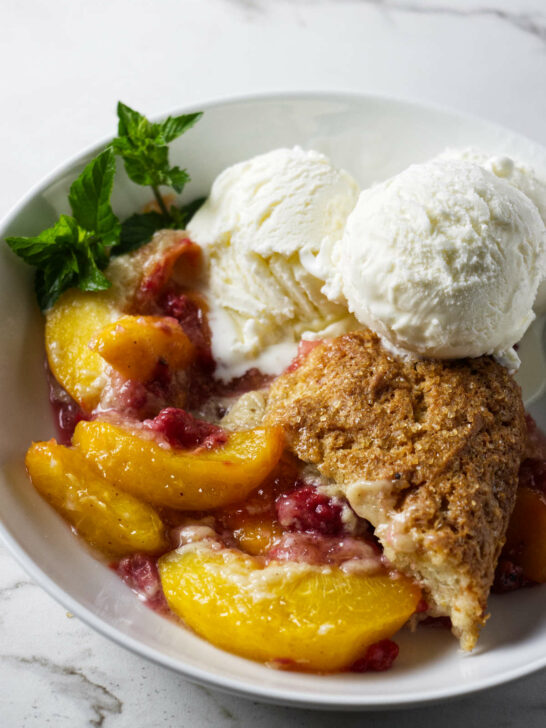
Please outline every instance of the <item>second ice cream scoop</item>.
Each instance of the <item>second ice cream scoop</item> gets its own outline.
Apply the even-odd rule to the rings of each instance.
[[[344,235],[334,254],[335,276],[351,310],[360,322],[375,330],[394,348],[426,357],[441,358],[475,357],[488,354],[514,360],[511,348],[522,336],[534,317],[532,307],[546,266],[545,227],[536,207],[527,196],[504,180],[475,164],[459,160],[434,160],[425,164],[413,165],[400,174],[361,193],[358,203],[348,219]]]

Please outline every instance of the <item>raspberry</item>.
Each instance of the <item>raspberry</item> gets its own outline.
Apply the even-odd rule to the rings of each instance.
[[[343,524],[341,518],[341,506],[332,499],[318,492],[314,486],[304,486],[290,493],[279,496],[276,501],[276,509],[279,522],[284,528],[293,531],[317,531],[325,535],[337,535],[343,530]]]
[[[200,447],[211,449],[227,442],[227,433],[221,428],[208,422],[196,419],[190,414],[184,410],[172,407],[168,407],[162,410],[154,419],[145,421],[144,425],[153,431],[163,435],[170,445],[175,448],[190,449]]]
[[[198,361],[201,367],[210,373],[215,369],[215,363],[211,353],[210,334],[204,313],[201,307],[187,295],[171,290],[167,290],[160,302],[160,307],[166,315],[177,319],[186,334],[195,347]]]
[[[75,428],[79,421],[87,419],[87,417],[80,407],[61,386],[55,379],[52,373],[46,365],[49,389],[49,399],[57,428],[59,444],[70,445],[72,436]]]
[[[269,552],[269,558],[280,561],[290,561],[314,564],[333,564],[338,565],[353,559],[358,560],[361,566],[370,574],[384,572],[384,566],[381,554],[374,544],[359,538],[354,538],[350,536],[328,536],[315,531],[284,533],[278,542]]]
[[[55,403],[53,406],[57,416],[57,428],[59,435],[59,444],[69,445],[76,426],[79,422],[87,418],[77,403],[73,401],[67,402]]]
[[[390,669],[399,652],[399,648],[397,644],[391,640],[385,639],[373,644],[369,646],[364,656],[354,662],[350,669],[353,672],[384,671]]]
[[[118,561],[120,562],[111,566],[124,582],[151,608],[160,612],[165,612],[169,609],[163,592],[157,567],[156,559],[144,554],[137,553]]]
[[[523,574],[523,570],[520,565],[506,558],[501,558],[498,563],[492,588],[492,592],[497,593],[504,593],[516,590],[525,586],[529,583]]]

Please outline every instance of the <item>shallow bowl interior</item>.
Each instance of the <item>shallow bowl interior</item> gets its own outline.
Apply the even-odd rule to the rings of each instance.
[[[346,708],[398,707],[453,697],[518,677],[546,665],[546,617],[543,609],[546,586],[491,599],[491,616],[475,653],[463,656],[448,633],[422,628],[415,635],[405,631],[398,637],[402,653],[393,670],[384,674],[319,676],[275,671],[218,650],[187,631],[149,611],[105,566],[94,558],[50,508],[35,493],[26,478],[21,463],[29,442],[54,436],[43,366],[42,320],[34,302],[30,272],[2,245],[0,249],[0,392],[5,412],[0,421],[0,532],[16,557],[36,580],[71,611],[117,642],[194,680],[259,699],[286,704]],[[511,154],[532,164],[546,176],[546,152],[536,144],[483,121],[432,108],[376,97],[323,94],[243,99],[206,105],[204,119],[172,148],[172,161],[187,167],[193,176],[189,197],[206,194],[215,175],[227,165],[276,147],[298,145],[326,152],[335,164],[347,168],[363,187],[397,172],[412,162],[423,161],[448,146],[478,146],[495,153]],[[49,225],[60,212],[67,212],[66,194],[70,184],[97,147],[65,165],[27,195],[0,228],[0,239],[9,234],[31,234]],[[523,354],[522,383],[533,381],[534,398],[530,410],[546,426],[545,398],[537,394],[544,383],[543,334],[539,321]],[[119,216],[127,216],[147,200],[147,192],[129,184],[121,172],[117,180],[114,205]]]

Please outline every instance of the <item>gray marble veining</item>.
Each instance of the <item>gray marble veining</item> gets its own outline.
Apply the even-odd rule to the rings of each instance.
[[[546,13],[538,11],[534,12],[517,11],[517,3],[512,3],[510,9],[488,5],[477,4],[476,7],[462,7],[456,2],[443,3],[415,2],[405,2],[401,0],[356,0],[363,3],[382,7],[386,10],[431,15],[439,15],[468,18],[477,17],[498,19],[508,23],[527,33],[535,36],[546,43]]]
[[[73,701],[83,706],[84,711],[89,712],[88,725],[97,728],[102,728],[107,717],[121,714],[123,707],[123,702],[104,686],[94,681],[81,670],[73,666],[56,663],[43,657],[32,656],[28,657],[15,655],[3,654],[0,658],[0,664],[9,666],[13,669],[19,669],[30,672],[45,680],[52,690],[63,696],[64,701],[69,703]]]
[[[500,5],[477,3],[473,6],[461,7],[460,3],[455,0],[444,3],[429,2],[425,0],[406,1],[402,0],[289,0],[290,5],[300,5],[308,7],[313,5],[322,4],[334,5],[339,4],[367,5],[375,7],[389,13],[402,13],[463,18],[489,18],[496,19],[509,24],[533,36],[546,43],[546,12],[538,10],[534,11],[519,10],[516,3],[510,3],[507,8]],[[226,0],[244,10],[264,13],[271,9],[271,0]]]

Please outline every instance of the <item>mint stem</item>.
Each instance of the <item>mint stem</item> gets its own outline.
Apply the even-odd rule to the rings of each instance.
[[[156,200],[161,211],[164,216],[170,219],[170,215],[162,196],[157,186],[152,184],[152,189]]]

